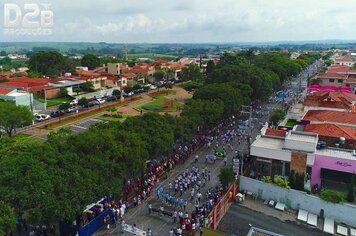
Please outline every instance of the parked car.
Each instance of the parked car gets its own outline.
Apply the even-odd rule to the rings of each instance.
[[[94,100],[101,99],[104,97],[101,95],[95,95],[93,98]]]
[[[69,108],[65,111],[68,113],[70,113],[75,112],[79,110],[77,106],[73,106]]]
[[[78,99],[74,99],[74,100],[71,101],[73,102],[70,102],[70,105],[77,105],[78,103]]]
[[[56,111],[52,111],[50,115],[52,117],[58,117],[64,115],[64,111],[60,110],[54,110]]]
[[[96,100],[94,100],[89,102],[88,103],[87,107],[91,107],[99,104],[98,103]]]
[[[126,93],[125,92],[123,93],[123,97],[126,97],[124,98],[130,97],[134,95],[134,94],[133,90],[132,92]]]
[[[115,96],[113,95],[110,96],[108,96],[104,99],[109,102],[111,101],[115,101],[119,99]]]
[[[43,114],[37,114],[35,117],[36,121],[39,122],[50,119],[51,117],[49,115]]]
[[[155,85],[151,85],[150,88],[152,90],[157,89],[157,86]]]
[[[98,102],[95,104],[99,104],[97,105],[105,103],[107,101],[103,99],[97,99],[94,101]]]

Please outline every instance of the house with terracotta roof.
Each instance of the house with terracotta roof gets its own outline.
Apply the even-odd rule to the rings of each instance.
[[[145,78],[142,77],[137,75],[138,74],[133,73],[129,72],[131,73],[127,73],[120,75],[121,84],[120,84],[122,88],[127,87],[132,87],[137,84],[144,84],[145,82]]]
[[[347,79],[347,75],[337,73],[333,72],[329,72],[325,73],[320,73],[315,76],[316,79],[320,80],[320,85],[326,86],[325,85],[341,86],[345,85],[345,83]]]
[[[76,70],[77,74],[81,76],[80,77],[76,77],[76,79],[81,80],[87,82],[92,82],[94,87],[94,89],[101,89],[106,87],[107,76],[102,76],[100,72],[96,72],[91,70]]]
[[[355,64],[355,60],[349,57],[345,57],[341,58],[336,58],[334,59],[334,63],[339,65],[343,65],[351,67]]]
[[[320,142],[321,141],[322,141],[326,142],[327,146],[334,147],[338,146],[337,147],[345,149],[356,150],[356,129],[339,125],[333,124],[309,124],[304,127],[304,131],[318,134]],[[344,138],[345,140],[340,143],[340,138]]]
[[[326,123],[339,125],[354,128],[356,128],[356,112],[346,112],[327,110],[309,110],[304,116],[301,120],[306,121],[312,124],[326,124]]]
[[[353,111],[355,106],[356,106],[356,95],[351,93],[347,93],[340,91],[336,92],[320,92],[314,93],[307,95],[305,99],[304,100],[304,109],[305,111],[314,110],[331,110],[344,112],[348,112]]]

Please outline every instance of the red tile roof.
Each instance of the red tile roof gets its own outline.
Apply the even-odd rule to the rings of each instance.
[[[345,127],[339,125],[331,124],[308,124],[307,126],[306,124],[304,131],[306,132],[310,132],[319,134],[320,136],[335,137],[345,137],[343,138],[349,139],[356,140],[356,130],[351,128]]]
[[[344,57],[346,58],[336,58],[335,61],[340,62],[351,62],[355,61],[351,58],[350,58]]]
[[[314,121],[325,122],[334,122],[342,124],[349,124],[356,125],[356,113],[350,112],[344,112],[325,110],[311,110],[306,113],[306,114],[303,119],[304,120]]]
[[[318,73],[317,78],[324,79],[344,79],[348,78],[346,76],[341,74],[335,73],[331,72],[333,73],[325,73],[319,74]]]
[[[334,65],[336,64],[329,66],[327,69],[327,73],[345,73],[349,71],[350,70],[352,69],[348,66],[342,65]]]
[[[281,137],[285,137],[287,133],[288,132],[284,130],[280,130],[268,128],[265,133],[265,135],[272,136]]]
[[[100,77],[100,73],[90,70],[76,70],[76,72],[80,75],[85,76],[96,77]]]
[[[131,79],[136,77],[137,75],[134,73],[125,73],[127,74],[122,74],[121,77],[123,77],[127,79]]]
[[[356,95],[350,93],[338,92],[318,92],[320,93],[315,93],[307,96],[305,100],[304,99],[304,104],[305,106],[326,107],[331,108],[350,109],[351,111],[351,108],[353,101],[356,101]]]
[[[0,94],[2,95],[6,95],[12,91],[14,90],[12,89],[0,88]]]
[[[346,82],[348,84],[353,83],[351,84],[356,83],[356,76],[354,75],[348,75]]]

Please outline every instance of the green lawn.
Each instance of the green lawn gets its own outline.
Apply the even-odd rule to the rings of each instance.
[[[68,103],[72,101],[72,99],[67,97],[61,97],[63,98],[58,98],[47,100],[47,105],[48,107],[52,106],[56,106],[61,104],[64,103],[68,102]],[[45,99],[35,99],[42,103],[45,103]]]
[[[152,101],[136,108],[139,110],[144,110],[156,112],[172,112],[177,110],[177,107],[181,106],[184,104],[171,100],[169,101],[172,102],[173,102],[173,106],[170,108],[166,108],[167,104],[165,104],[166,96],[165,94],[162,94]]]
[[[287,127],[293,127],[297,124],[297,120],[293,119],[289,119],[286,124]]]
[[[119,118],[107,116],[101,115],[103,116],[98,117],[98,119],[105,121],[118,121],[122,122],[129,116],[126,116],[126,115],[121,118]]]

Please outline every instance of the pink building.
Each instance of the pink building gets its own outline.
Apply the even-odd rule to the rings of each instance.
[[[356,158],[345,158],[331,157],[329,156],[316,154],[315,156],[314,163],[312,167],[311,182],[311,188],[317,184],[320,188],[320,186],[326,186],[331,184],[335,184],[340,186],[340,188],[344,187],[351,182],[352,173],[356,172]]]

